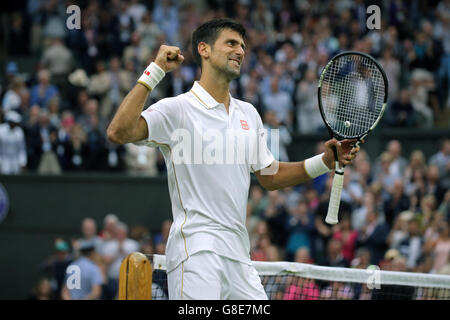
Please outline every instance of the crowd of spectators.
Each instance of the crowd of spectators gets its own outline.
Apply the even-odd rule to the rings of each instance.
[[[95,299],[110,300],[118,298],[119,279],[120,267],[123,259],[130,253],[139,252],[149,255],[154,254],[164,254],[171,224],[171,220],[163,221],[160,233],[152,234],[146,226],[140,225],[135,225],[130,228],[114,214],[110,213],[104,217],[102,229],[98,228],[95,220],[89,217],[83,219],[81,223],[80,236],[72,239],[56,238],[54,242],[54,251],[38,266],[41,277],[28,298],[35,299],[93,300]],[[153,295],[163,298],[167,298],[167,291],[163,291],[164,284],[154,280],[153,287]],[[78,266],[81,270],[77,273],[80,277],[78,289],[75,285],[77,283],[71,279],[72,271],[71,266]]]
[[[415,150],[405,159],[402,154],[402,147],[399,141],[393,140],[388,143],[384,152],[376,159],[370,160],[363,148],[352,165],[346,168],[338,224],[330,226],[324,222],[328,206],[333,173],[323,175],[305,184],[280,190],[266,191],[258,184],[251,185],[247,210],[247,227],[250,238],[251,250],[250,254],[253,261],[289,261],[326,266],[366,269],[374,264],[382,270],[401,271],[440,274],[450,274],[450,139],[442,139],[439,151],[427,159],[420,150]],[[102,230],[98,231],[95,220],[86,217],[82,222],[80,237],[69,241],[59,238],[55,240],[55,252],[39,266],[43,277],[36,285],[31,298],[67,298],[72,296],[64,289],[68,267],[77,259],[89,257],[90,273],[97,274],[98,293],[92,297],[100,299],[117,299],[120,262],[130,253],[137,251],[147,254],[164,254],[172,220],[164,220],[157,234],[151,234],[155,226],[134,225],[129,228],[112,213],[104,217]],[[288,277],[283,285],[279,283],[265,284],[266,290],[276,290],[269,294],[272,299],[317,298],[352,298],[355,294],[332,288],[325,288],[318,294],[309,282],[298,292],[299,284],[286,285],[296,277]],[[163,278],[154,277],[153,296],[167,299],[167,288]],[[322,142],[316,147],[319,151],[324,147]],[[86,243],[91,244],[86,254]],[[371,297],[366,291],[361,296]],[[92,272],[94,264],[98,270]]]
[[[449,232],[450,212],[450,140],[446,139],[441,141],[441,150],[427,160],[421,151],[415,149],[406,160],[402,155],[402,145],[396,140],[390,141],[383,153],[371,162],[363,148],[351,167],[346,168],[340,208],[340,222],[333,226],[324,222],[328,206],[333,173],[319,177],[309,183],[287,189],[264,192],[258,184],[251,186],[247,215],[247,225],[250,236],[252,249],[251,254],[253,260],[272,261],[272,257],[283,260],[339,267],[361,267],[361,261],[366,261],[362,266],[379,265],[381,269],[391,270],[392,259],[405,259],[404,271],[431,273],[448,272],[450,260],[450,236]]]
[[[316,94],[318,77],[330,57],[343,50],[356,50],[368,53],[380,60],[389,80],[389,105],[382,125],[393,127],[426,128],[448,126],[450,101],[449,97],[450,61],[450,1],[413,1],[409,4],[394,0],[381,2],[381,29],[369,30],[366,25],[366,5],[364,1],[297,1],[241,0],[237,1],[103,0],[88,0],[76,2],[81,8],[80,29],[69,29],[66,24],[69,15],[65,10],[73,1],[38,0],[26,1],[27,5],[7,17],[10,21],[5,31],[7,63],[1,82],[0,95],[2,130],[0,153],[3,162],[14,162],[18,165],[2,165],[1,173],[14,174],[26,171],[47,174],[76,171],[115,171],[154,175],[165,172],[164,163],[159,151],[132,145],[119,146],[109,142],[105,135],[106,128],[120,103],[145,68],[152,60],[162,43],[181,47],[185,59],[180,68],[167,75],[150,96],[146,106],[164,97],[180,94],[189,89],[199,74],[199,67],[194,63],[190,46],[191,32],[202,22],[215,17],[232,17],[247,28],[246,51],[241,77],[231,83],[232,95],[252,103],[270,128],[284,128],[280,146],[289,145],[292,134],[319,132],[325,130],[318,111]],[[32,61],[25,68],[16,62],[25,58]],[[26,152],[25,162],[23,155],[24,145]],[[281,149],[280,158],[286,157]]]

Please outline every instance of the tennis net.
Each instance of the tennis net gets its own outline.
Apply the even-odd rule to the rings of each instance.
[[[361,269],[330,267],[290,262],[264,262],[254,261],[253,263],[260,276],[263,285],[270,300],[450,300],[450,275],[443,275],[419,273],[387,271],[375,269]],[[152,273],[152,299],[168,299],[165,255],[148,255],[147,257],[153,266]]]

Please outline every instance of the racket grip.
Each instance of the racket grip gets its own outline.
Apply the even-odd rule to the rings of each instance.
[[[336,162],[336,168],[331,191],[329,205],[327,215],[324,221],[329,224],[338,224],[338,213],[340,204],[342,188],[343,188],[344,173],[343,169],[339,168],[339,164],[340,163]]]

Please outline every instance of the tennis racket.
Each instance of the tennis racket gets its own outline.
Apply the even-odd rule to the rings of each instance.
[[[332,138],[339,140],[350,139],[356,139],[355,147],[377,126],[385,110],[387,100],[388,82],[384,71],[378,62],[371,56],[357,51],[347,51],[338,54],[329,61],[322,72],[319,80],[318,95],[319,109],[324,122]],[[338,214],[344,177],[344,168],[340,167],[336,148],[334,148],[335,164],[335,174],[333,180],[328,210],[325,221],[329,224],[338,224]]]

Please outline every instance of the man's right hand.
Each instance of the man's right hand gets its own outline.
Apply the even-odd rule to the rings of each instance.
[[[155,63],[162,69],[167,73],[168,72],[172,71],[178,67],[184,61],[184,57],[181,53],[181,51],[178,47],[174,46],[161,45],[155,59]]]

